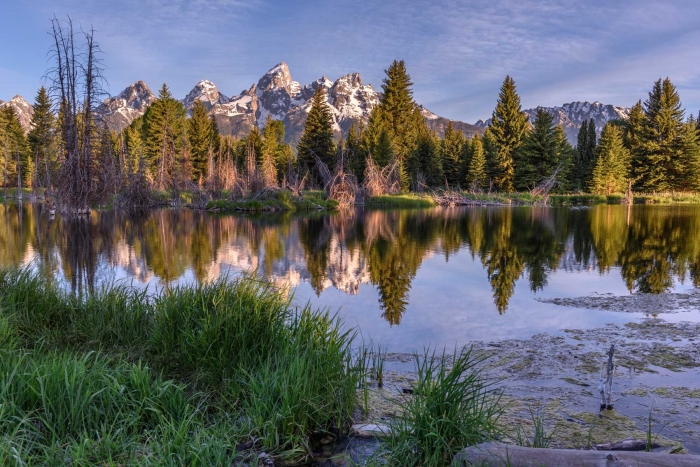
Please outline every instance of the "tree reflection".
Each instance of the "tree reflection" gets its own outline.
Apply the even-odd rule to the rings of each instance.
[[[226,268],[252,271],[281,285],[307,280],[317,296],[330,287],[352,294],[358,293],[362,284],[371,284],[378,295],[381,316],[392,325],[399,325],[409,305],[411,288],[423,261],[432,256],[448,262],[470,260],[459,256],[464,250],[483,267],[497,312],[505,313],[514,294],[518,278],[526,279],[533,293],[546,288],[550,274],[557,269],[576,271],[596,268],[601,275],[618,269],[630,292],[664,293],[677,281],[691,280],[694,286],[700,286],[700,207],[599,206],[583,209],[511,207],[383,211],[379,210],[358,210],[349,214],[306,213],[295,215],[214,215],[192,210],[157,210],[144,213],[96,212],[84,219],[51,218],[41,204],[0,204],[0,267],[14,267],[30,262],[48,281],[59,276],[72,291],[93,290],[101,279],[117,268],[130,278],[145,283],[154,278],[165,287],[186,277],[201,282],[218,279]]]

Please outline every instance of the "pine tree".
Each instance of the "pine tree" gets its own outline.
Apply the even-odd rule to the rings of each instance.
[[[298,146],[298,160],[301,171],[309,173],[313,183],[318,186],[322,181],[316,165],[316,158],[327,165],[330,171],[334,170],[336,148],[333,139],[333,118],[328,102],[324,87],[318,87],[312,99],[312,104],[305,124],[304,131]]]
[[[372,111],[365,136],[369,141],[365,145],[378,165],[385,166],[391,162],[391,158],[387,159],[384,141],[382,141],[381,151],[378,151],[380,139],[387,137],[391,144],[391,156],[396,159],[401,172],[402,186],[404,190],[408,189],[411,177],[415,177],[410,168],[417,165],[409,160],[416,157],[414,153],[417,147],[419,135],[426,128],[425,121],[418,107],[414,102],[411,88],[413,84],[407,72],[404,62],[395,60],[389,68],[385,70],[386,76],[383,81],[383,91],[380,104]]]
[[[624,192],[626,190],[631,164],[631,156],[629,150],[625,147],[622,130],[619,126],[608,123],[604,128],[601,134],[601,138],[596,150],[595,164],[593,168],[589,187],[592,193],[607,195]]]
[[[680,158],[678,166],[679,173],[676,183],[676,188],[687,191],[696,191],[700,190],[700,132],[696,120],[691,116],[681,129],[680,142]]]
[[[287,155],[286,144],[284,143],[285,133],[284,123],[280,120],[275,120],[268,114],[263,132],[264,141],[262,147],[262,160],[263,164],[269,158],[276,170],[278,181],[281,181],[287,166]]]
[[[28,135],[28,139],[31,151],[34,161],[35,173],[32,179],[32,183],[35,189],[40,186],[50,190],[54,176],[57,169],[58,159],[58,145],[56,127],[56,120],[51,108],[51,102],[46,89],[42,86],[38,92],[33,105],[34,112],[32,116],[31,127],[32,128]]]
[[[349,169],[355,176],[360,183],[363,181],[365,168],[366,168],[366,155],[362,149],[361,144],[363,137],[363,126],[361,122],[356,125],[354,121],[351,124],[345,143],[345,146]]]
[[[3,158],[4,184],[20,188],[26,185],[28,171],[31,167],[31,163],[29,146],[19,119],[13,107],[6,106],[0,109],[1,119],[4,123],[5,143],[4,154]]]
[[[200,100],[196,100],[192,112],[192,116],[188,121],[188,129],[187,134],[193,171],[193,181],[201,183],[207,174],[207,168],[208,154],[214,143],[214,135],[211,121],[207,115],[207,110],[204,104]]]
[[[527,133],[522,145],[518,150],[515,169],[514,185],[516,189],[525,190],[533,187],[544,179],[551,176],[559,166],[563,159],[560,137],[556,133],[552,115],[541,108],[538,108],[534,122],[533,130]]]
[[[470,159],[466,177],[467,188],[472,189],[484,189],[487,185],[486,162],[483,144],[481,138],[477,135],[475,135],[470,142]]]
[[[465,138],[462,132],[454,129],[452,122],[450,121],[445,131],[445,136],[441,143],[441,158],[443,171],[448,184],[452,187],[456,187],[460,185],[461,180],[460,175],[463,163],[463,150],[465,142]]]
[[[577,142],[575,154],[575,165],[573,181],[578,188],[581,188],[585,186],[586,173],[588,172],[587,154],[588,146],[588,121],[584,120],[579,130],[577,137]]]
[[[684,111],[678,94],[674,85],[667,79],[657,80],[654,85],[649,97],[644,103],[644,120],[641,145],[638,151],[637,164],[638,187],[647,191],[664,191],[676,188],[682,178],[682,168],[680,164],[683,159],[681,138],[684,116]]]
[[[515,81],[507,75],[501,88],[498,101],[492,117],[492,122],[489,128],[490,136],[493,140],[496,151],[491,166],[491,175],[498,190],[505,192],[513,191],[513,180],[515,172],[515,162],[516,152],[522,143],[528,126],[527,117],[522,111],[520,100],[516,90]]]
[[[167,86],[163,84],[157,100],[149,107],[144,115],[145,152],[147,156],[149,169],[158,189],[163,190],[167,188],[175,178],[185,178],[183,172],[186,168],[185,151],[186,133],[185,129],[186,123],[186,109],[180,102],[173,98]]]
[[[425,178],[425,182],[429,186],[437,186],[444,185],[444,174],[440,152],[440,145],[437,136],[431,131],[426,129],[418,136],[418,143],[413,155],[414,164],[408,169],[416,174],[421,173]],[[423,187],[416,187],[419,189]]]

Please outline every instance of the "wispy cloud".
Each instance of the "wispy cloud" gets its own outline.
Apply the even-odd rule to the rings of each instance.
[[[183,95],[201,78],[213,79],[225,94],[234,94],[251,85],[265,71],[279,61],[288,61],[294,78],[307,83],[323,74],[333,78],[354,71],[362,72],[364,80],[380,87],[384,70],[394,58],[405,59],[413,79],[416,99],[438,114],[470,122],[488,116],[494,106],[499,87],[506,74],[514,75],[525,106],[558,105],[571,100],[598,100],[623,106],[644,98],[654,79],[668,75],[678,85],[687,108],[700,109],[700,61],[698,57],[700,6],[697,1],[633,0],[608,1],[552,0],[494,0],[490,1],[428,0],[336,0],[307,0],[291,2],[276,0],[127,0],[111,3],[81,0],[40,0],[30,12],[36,16],[70,13],[80,24],[94,26],[107,57],[108,74],[114,93],[139,78],[156,87],[166,81],[177,95]],[[21,24],[23,18],[10,18],[8,24]],[[25,53],[43,54],[45,50],[30,50]]]

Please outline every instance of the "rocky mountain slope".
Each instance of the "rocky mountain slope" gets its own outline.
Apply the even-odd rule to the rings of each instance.
[[[334,120],[334,129],[338,135],[345,134],[353,122],[367,122],[371,111],[379,102],[380,94],[369,84],[364,84],[359,73],[354,73],[343,76],[334,81],[324,76],[305,86],[293,80],[287,64],[282,62],[271,69],[249,88],[230,98],[220,92],[212,81],[202,80],[192,89],[182,101],[186,108],[191,111],[196,100],[203,101],[210,115],[215,116],[220,132],[240,137],[244,136],[256,125],[262,129],[268,116],[284,122],[287,130],[286,139],[290,142],[297,142],[301,136],[306,118],[311,105],[310,99],[320,86],[326,89]],[[106,100],[103,106],[109,126],[116,130],[121,130],[145,111],[145,107],[156,99],[144,82],[140,81],[125,89],[120,95]],[[434,114],[426,109],[422,109],[430,127],[442,135],[449,120]],[[470,136],[483,130],[470,124],[454,121],[453,125]]]
[[[157,97],[153,93],[147,85],[142,81],[138,81],[125,89],[117,96],[106,99],[101,106],[105,120],[110,128],[120,131],[131,123],[135,119],[143,114],[148,106],[155,101]]]
[[[7,102],[0,101],[0,108],[7,106],[13,107],[25,132],[29,132],[31,125],[31,119],[34,112],[32,105],[21,96],[17,95]]]
[[[530,122],[533,122],[538,109],[542,108],[553,116],[555,125],[562,125],[565,132],[570,143],[575,145],[578,133],[583,121],[594,120],[598,136],[608,121],[618,119],[627,119],[629,115],[630,109],[626,107],[619,107],[607,104],[603,104],[597,101],[592,103],[578,101],[565,104],[559,107],[540,107],[523,110],[528,116]],[[491,119],[484,121],[480,120],[474,124],[481,128],[485,128],[490,124]]]

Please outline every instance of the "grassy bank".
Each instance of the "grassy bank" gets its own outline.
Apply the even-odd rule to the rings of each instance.
[[[432,207],[436,205],[433,199],[429,195],[409,194],[398,194],[396,195],[390,195],[374,196],[368,199],[365,204],[366,206],[376,208],[421,208]]]
[[[333,200],[328,199],[323,191],[306,191],[300,196],[295,196],[290,190],[279,190],[279,191],[263,193],[252,197],[236,200],[223,199],[210,201],[206,207],[207,210],[216,211],[277,212],[314,211],[317,210],[334,210],[337,206],[337,202]]]
[[[141,293],[118,287],[81,298],[66,294],[42,279],[24,271],[0,271],[0,464],[32,465],[235,465],[263,451],[288,460],[302,460],[315,449],[318,438],[337,435],[348,427],[355,402],[358,374],[349,349],[354,335],[340,331],[340,322],[330,314],[292,308],[283,293],[250,278],[174,290],[150,299]]]

